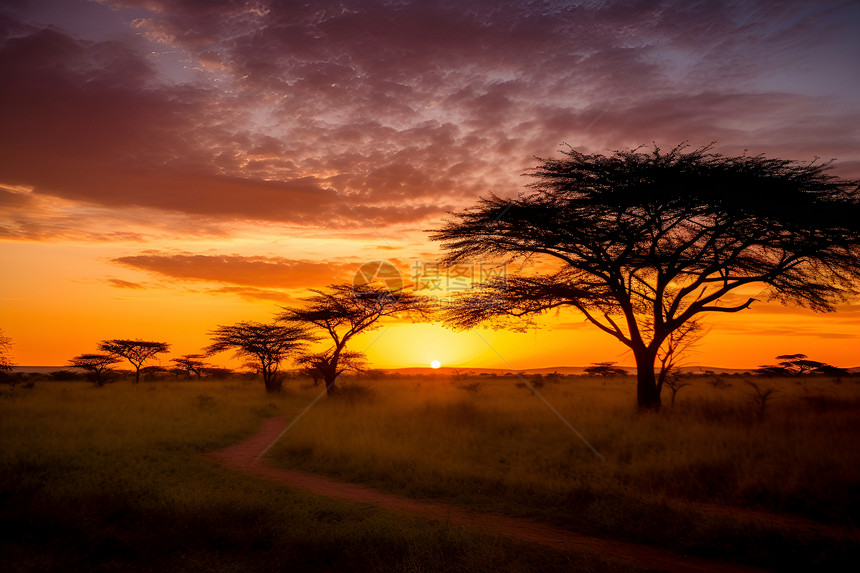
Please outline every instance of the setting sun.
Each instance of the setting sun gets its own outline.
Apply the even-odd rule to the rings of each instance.
[[[441,366],[441,362],[438,360],[432,360],[430,364],[431,368],[436,369],[440,368]]]

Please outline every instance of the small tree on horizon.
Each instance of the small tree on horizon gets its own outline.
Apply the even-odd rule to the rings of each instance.
[[[658,351],[657,358],[659,369],[657,377],[658,393],[662,392],[664,386],[669,388],[671,392],[671,400],[670,405],[674,407],[678,392],[683,388],[691,385],[688,379],[684,378],[679,371],[680,361],[701,339],[706,334],[698,320],[693,319],[670,333],[665,342]]]
[[[612,378],[616,376],[626,376],[627,372],[625,369],[615,366],[616,362],[600,362],[594,363],[584,369],[584,372],[593,376],[600,376],[606,378]]]
[[[139,339],[113,339],[100,342],[98,347],[101,351],[125,358],[135,368],[135,375],[134,384],[140,383],[140,375],[141,369],[144,363],[159,353],[165,353],[169,351],[170,345],[164,342],[150,341],[146,341]]]
[[[0,329],[0,376],[7,376],[12,373],[13,367],[14,366],[9,356],[10,351],[11,353],[12,341],[10,337],[6,336],[2,329]]]
[[[300,354],[314,338],[305,327],[293,325],[281,325],[273,323],[247,322],[240,322],[233,325],[219,326],[209,333],[213,341],[205,350],[207,357],[226,350],[235,350],[235,357],[248,359],[253,367],[262,377],[267,393],[281,393],[283,382],[278,374],[281,363],[289,357]]]
[[[447,264],[504,257],[510,260],[550,259],[563,266],[559,271],[545,274],[516,274],[490,281],[463,296],[446,314],[448,324],[461,329],[487,324],[507,327],[511,317],[526,318],[565,307],[578,311],[596,327],[631,349],[637,366],[637,403],[640,408],[658,409],[662,403],[654,364],[669,335],[704,313],[736,313],[748,308],[757,299],[739,293],[750,286],[764,288],[770,299],[828,312],[860,291],[860,182],[839,179],[829,174],[830,165],[744,155],[730,158],[713,152],[711,145],[690,151],[683,144],[667,152],[615,151],[610,155],[581,153],[571,148],[563,152],[564,159],[545,159],[529,173],[534,179],[529,192],[512,199],[489,195],[472,208],[456,213],[430,237],[441,242]]]
[[[844,375],[848,371],[822,362],[808,359],[807,355],[801,353],[776,356],[779,365],[764,365],[755,370],[757,374],[768,377],[782,376],[791,377],[797,377],[814,374],[839,375]]]
[[[170,360],[172,361],[178,369],[184,371],[189,378],[195,376],[201,380],[204,370],[210,367],[210,365],[201,359],[205,356],[198,354],[187,354]]]
[[[90,353],[79,355],[69,360],[69,364],[73,367],[86,371],[91,380],[96,387],[101,387],[108,382],[115,371],[110,367],[115,364],[121,361],[121,357],[115,355],[110,353]]]

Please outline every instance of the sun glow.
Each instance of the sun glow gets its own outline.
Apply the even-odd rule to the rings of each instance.
[[[442,364],[441,363],[439,360],[434,360],[430,362],[430,364],[431,368],[436,369],[440,368]]]

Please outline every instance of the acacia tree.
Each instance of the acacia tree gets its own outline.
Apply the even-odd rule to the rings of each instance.
[[[0,376],[11,374],[13,368],[13,364],[9,357],[12,345],[12,339],[4,334],[4,332],[0,329]]]
[[[332,345],[325,351],[309,358],[314,368],[324,379],[328,396],[337,392],[336,380],[350,362],[360,358],[362,353],[346,351],[346,345],[357,334],[378,328],[383,317],[404,316],[414,317],[426,315],[427,305],[425,297],[400,290],[391,290],[384,286],[373,284],[356,285],[350,284],[334,284],[323,290],[311,289],[313,295],[304,299],[303,307],[283,307],[283,312],[276,317],[280,321],[310,326],[322,331],[331,339]]]
[[[836,304],[857,293],[860,270],[860,188],[857,181],[843,180],[829,174],[830,165],[744,155],[730,158],[713,152],[710,146],[690,151],[683,144],[667,152],[616,151],[609,155],[563,151],[564,158],[545,160],[529,173],[535,179],[525,194],[511,200],[491,195],[470,209],[455,214],[431,238],[442,243],[447,263],[502,256],[512,260],[545,257],[561,263],[561,271],[539,275],[515,275],[490,281],[477,291],[466,294],[447,314],[449,324],[466,328],[512,316],[525,317],[564,307],[576,309],[597,328],[615,338],[632,350],[637,366],[637,397],[640,408],[660,408],[660,392],[655,374],[655,357],[670,335],[704,312],[734,313],[746,309],[757,299],[736,293],[742,288],[763,288],[770,299],[833,312]]]
[[[770,377],[775,376],[788,376],[797,377],[812,374],[819,374],[838,375],[847,373],[847,370],[832,366],[822,362],[808,359],[807,355],[800,353],[796,354],[780,355],[775,358],[779,361],[778,365],[767,365],[759,367],[755,372],[761,375]]]
[[[248,359],[262,376],[267,393],[280,393],[283,383],[279,375],[280,364],[290,356],[301,353],[313,338],[305,327],[301,326],[254,322],[240,322],[233,325],[219,326],[209,333],[214,342],[204,349],[208,356],[227,350],[235,350],[235,357]]]
[[[329,348],[323,352],[301,356],[296,362],[302,366],[301,372],[311,377],[313,381],[314,386],[318,385],[320,380],[325,380],[325,377],[331,366],[333,349]],[[336,378],[346,371],[354,371],[358,372],[363,370],[364,362],[364,356],[361,352],[343,351],[340,354],[335,375]]]
[[[68,361],[70,365],[88,372],[91,380],[96,387],[101,387],[108,382],[113,371],[111,367],[115,364],[121,361],[121,358],[111,353],[91,353],[79,355]]]
[[[172,358],[170,361],[176,363],[176,368],[185,372],[189,378],[195,375],[198,379],[202,378],[203,371],[211,366],[202,360],[203,355],[197,354],[188,354],[177,358]]]
[[[584,372],[593,376],[600,376],[606,378],[612,378],[616,376],[626,376],[627,372],[625,369],[615,366],[616,362],[600,362],[594,363],[584,369]]]
[[[133,340],[125,339],[113,339],[102,341],[99,345],[99,350],[124,358],[135,368],[135,384],[139,383],[141,368],[145,362],[160,353],[165,353],[169,351],[170,345],[164,342],[148,341],[137,339]]]
[[[667,387],[672,391],[671,405],[674,406],[677,394],[682,388],[691,385],[688,381],[684,380],[679,371],[680,360],[701,340],[705,332],[698,320],[692,319],[668,334],[664,342],[658,350],[656,360],[658,364],[657,385],[657,394],[661,394],[663,386]]]

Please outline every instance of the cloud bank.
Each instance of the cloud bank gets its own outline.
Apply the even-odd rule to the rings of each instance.
[[[801,159],[839,157],[843,174],[860,174],[860,104],[855,97],[860,83],[854,68],[860,8],[846,3],[762,2],[430,1],[202,2],[171,0],[101,0],[87,24],[58,17],[50,2],[31,8],[7,8],[0,19],[0,185],[32,187],[31,193],[120,210],[139,207],[221,221],[267,221],[311,228],[420,227],[490,191],[514,195],[526,181],[519,175],[535,162],[534,156],[551,156],[562,142],[588,150],[639,146],[654,141],[666,147],[688,139],[694,146],[715,141],[727,152],[763,152]]]

